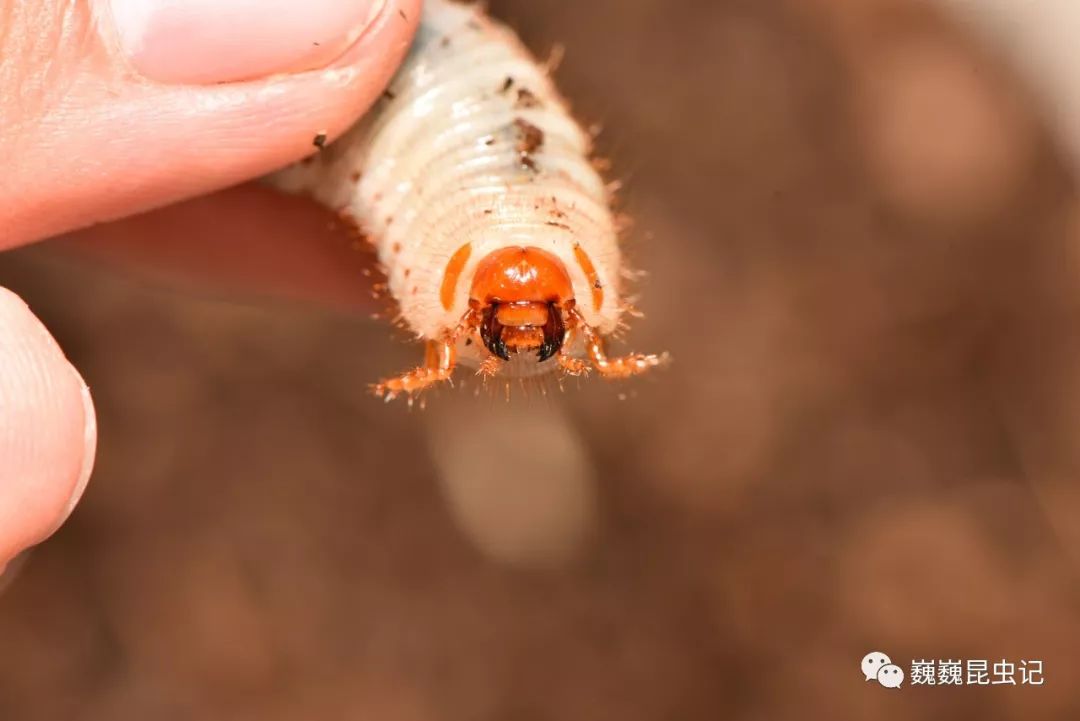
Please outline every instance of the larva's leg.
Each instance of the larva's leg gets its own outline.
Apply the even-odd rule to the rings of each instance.
[[[568,375],[577,376],[586,375],[589,370],[589,364],[585,361],[568,355],[560,354],[558,357],[558,362],[561,369]]]
[[[565,353],[561,350],[557,357],[558,363],[563,372],[568,375],[575,376],[587,375],[589,369],[589,365],[585,360],[573,357]],[[562,347],[564,350],[572,347],[577,333],[575,329],[572,328],[567,330]]]
[[[375,395],[389,401],[403,393],[409,395],[411,400],[412,395],[426,389],[434,384],[450,380],[456,364],[456,356],[455,349],[456,337],[449,337],[441,341],[429,341],[426,349],[424,365],[395,378],[384,380],[374,386],[373,391]]]
[[[395,378],[384,380],[372,387],[375,395],[389,401],[403,393],[408,394],[410,405],[416,394],[437,383],[450,381],[456,365],[456,345],[463,334],[478,335],[479,316],[472,308],[466,313],[457,327],[438,341],[430,340],[426,345],[424,365]]]
[[[477,374],[488,378],[494,377],[499,371],[503,362],[501,359],[493,355],[488,355],[481,363],[477,370]]]
[[[594,368],[605,378],[625,378],[643,373],[648,370],[662,364],[666,359],[666,354],[660,356],[656,355],[634,354],[615,358],[608,358],[602,339],[593,329],[586,325],[582,325],[582,331],[584,335],[586,350]]]

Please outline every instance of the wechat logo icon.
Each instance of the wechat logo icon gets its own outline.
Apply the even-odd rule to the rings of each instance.
[[[893,664],[889,656],[879,651],[872,651],[863,657],[860,665],[865,681],[875,680],[881,685],[887,688],[899,688],[904,681],[904,671],[898,666]]]

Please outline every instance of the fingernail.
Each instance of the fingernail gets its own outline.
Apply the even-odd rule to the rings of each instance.
[[[98,0],[107,6],[112,18],[117,40],[130,65],[148,79],[167,83],[188,84],[207,84],[259,78],[278,73],[298,72],[323,67],[331,63],[351,47],[382,10],[385,0],[169,0]]]
[[[75,371],[76,378],[80,386],[81,397],[84,415],[84,441],[83,454],[79,474],[72,495],[69,500],[63,516],[65,520],[71,513],[81,498],[91,476],[95,462],[97,441],[97,430],[96,415],[90,391],[82,377]]]

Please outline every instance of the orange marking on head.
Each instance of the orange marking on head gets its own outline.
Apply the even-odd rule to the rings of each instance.
[[[595,310],[599,311],[603,303],[604,291],[597,272],[591,260],[583,249],[579,244],[575,244],[574,249],[575,257],[585,274],[591,289],[593,304]]]
[[[563,303],[573,298],[572,284],[563,264],[556,256],[534,247],[509,247],[492,252],[483,258],[478,265],[473,281],[470,296],[474,300],[483,304],[533,302],[554,302]]]
[[[444,272],[440,293],[441,303],[446,310],[450,310],[453,306],[454,296],[458,280],[471,254],[471,244],[466,243],[451,256]]]

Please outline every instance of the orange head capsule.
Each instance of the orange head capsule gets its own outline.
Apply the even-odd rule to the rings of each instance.
[[[482,259],[477,267],[470,292],[470,305],[480,312],[480,334],[485,345],[491,353],[504,360],[510,360],[510,353],[536,351],[540,362],[549,359],[561,350],[566,330],[562,312],[573,305],[573,294],[571,281],[562,262],[552,254],[534,247],[511,247],[494,251]]]

